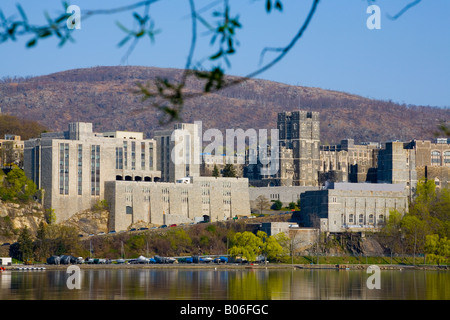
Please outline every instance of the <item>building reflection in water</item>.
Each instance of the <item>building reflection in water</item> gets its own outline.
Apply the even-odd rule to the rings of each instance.
[[[33,300],[65,299],[114,300],[137,299],[230,300],[289,300],[378,299],[396,299],[413,300],[434,299],[449,300],[450,274],[446,271],[397,271],[381,271],[381,289],[368,289],[366,283],[369,275],[363,270],[252,269],[232,269],[212,268],[204,269],[174,268],[163,268],[148,269],[81,269],[81,289],[68,289],[66,282],[69,275],[64,271],[47,270],[43,271],[7,271],[0,274],[0,300],[14,299]]]

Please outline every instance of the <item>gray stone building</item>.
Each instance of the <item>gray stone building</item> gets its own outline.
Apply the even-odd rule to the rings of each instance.
[[[417,183],[416,159],[414,150],[406,148],[408,144],[399,141],[394,141],[390,142],[386,142],[385,147],[379,151],[378,156],[377,181],[380,183],[401,184],[405,186],[409,197],[411,198],[414,194]]]
[[[158,154],[157,168],[161,173],[161,181],[166,182],[174,182],[179,179],[190,176],[200,176],[201,152],[202,145],[200,139],[201,135],[198,124],[192,123],[176,123],[172,129],[162,130],[155,131],[154,138],[157,142]]]
[[[319,112],[301,111],[285,112],[278,113],[277,126],[279,133],[280,151],[283,148],[292,150],[292,161],[288,160],[288,153],[284,150],[283,158],[283,162],[280,167],[284,166],[288,172],[284,173],[280,172],[281,180],[279,185],[288,185],[292,181],[292,185],[299,186],[318,186],[318,174],[320,163],[320,129]],[[293,179],[289,173],[292,169],[289,167],[293,165]]]
[[[414,140],[404,146],[406,147],[404,148],[413,150],[417,175],[417,179],[421,179],[434,180],[437,188],[444,188],[450,186],[450,139],[446,138],[438,138],[433,141]]]
[[[396,210],[402,213],[406,213],[408,209],[408,199],[407,192],[403,184],[376,184],[354,183],[331,183],[326,189],[315,191],[307,191],[301,195],[301,200],[300,223],[305,227],[319,228],[323,232],[330,233],[375,231],[387,221],[391,210]]]
[[[249,196],[250,204],[252,208],[257,208],[255,201],[260,196],[264,196],[268,201],[272,202],[278,200],[282,202],[284,206],[288,206],[292,202],[296,203],[300,198],[301,194],[307,191],[319,190],[319,187],[305,186],[276,186],[272,187],[249,187]]]
[[[137,222],[160,225],[187,223],[202,219],[206,215],[210,221],[221,221],[237,216],[250,215],[248,184],[248,179],[242,178],[188,177],[175,183],[123,181],[109,181],[105,183],[105,198],[110,205],[110,229],[118,231],[125,230],[131,225]]]
[[[379,143],[371,143],[355,144],[353,139],[344,139],[337,145],[324,145],[320,147],[320,158],[321,164],[319,174],[319,180],[320,184],[327,180],[335,182],[350,182],[357,183],[366,182],[377,183],[377,169],[378,153],[381,147]]]
[[[93,132],[91,123],[69,123],[69,131],[42,134],[41,138],[26,141],[24,154],[26,175],[35,182],[44,194],[43,201],[44,207],[54,209],[57,223],[64,221],[76,213],[90,208],[105,199],[110,211],[109,230],[124,230],[137,221],[156,225],[188,222],[192,222],[206,216],[212,221],[226,219],[239,215],[250,215],[247,178],[218,178],[198,176],[198,170],[187,166],[173,167],[166,172],[168,179],[178,179],[170,182],[161,182],[161,172],[157,170],[159,158],[157,140],[144,138],[141,132],[116,131],[100,133]],[[183,145],[189,146],[191,140],[184,139]],[[171,153],[170,149],[164,152],[164,157]],[[173,159],[169,158],[166,164],[170,164]],[[168,143],[174,149],[175,144]],[[188,154],[193,150],[188,148]],[[187,177],[190,173],[195,175]]]
[[[13,164],[15,164],[22,169],[23,165],[24,147],[24,142],[19,135],[5,134],[4,139],[0,139],[0,167],[3,168],[9,167]]]
[[[105,192],[104,185],[106,181],[116,180],[141,181],[158,181],[160,177],[160,172],[156,170],[156,142],[151,139],[143,139],[143,133],[120,131],[97,133],[93,132],[91,123],[76,122],[70,123],[68,131],[51,133],[43,133],[40,138],[25,141],[24,154],[24,169],[27,177],[34,181],[39,189],[44,193],[43,202],[45,209],[55,209],[56,222],[64,221],[76,213],[91,208],[97,203],[105,198]]]

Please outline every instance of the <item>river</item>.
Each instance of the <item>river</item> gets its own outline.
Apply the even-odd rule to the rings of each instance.
[[[66,270],[9,270],[0,274],[0,300],[338,300],[450,300],[450,271],[401,270],[381,270],[379,274],[379,288],[368,288],[368,278],[372,275],[362,270],[319,270],[297,269],[232,269],[158,268],[156,269],[80,269],[79,288],[70,289],[67,283],[70,275]]]

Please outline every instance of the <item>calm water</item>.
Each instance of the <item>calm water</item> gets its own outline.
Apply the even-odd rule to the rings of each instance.
[[[349,270],[319,270],[229,269],[170,269],[123,269],[81,270],[81,289],[68,289],[66,282],[69,276],[66,271],[56,270],[30,271],[8,271],[0,274],[0,300],[49,300],[53,299],[64,300],[126,300],[130,299],[211,300],[329,300],[340,299],[425,300],[429,299],[450,300],[450,272],[440,271],[395,270],[389,271],[380,271],[381,289],[368,289],[366,283],[369,276],[365,271]]]

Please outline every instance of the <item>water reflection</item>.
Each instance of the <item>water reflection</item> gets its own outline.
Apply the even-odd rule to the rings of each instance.
[[[368,275],[365,271],[347,270],[293,270],[255,269],[199,269],[170,268],[166,269],[81,269],[81,289],[68,290],[66,282],[69,275],[64,271],[47,270],[43,271],[13,271],[3,272],[0,276],[0,299],[25,300],[79,300],[161,299],[204,300],[297,300],[370,299],[423,300],[430,299],[449,300],[450,273],[443,271],[381,271],[381,289],[368,289],[366,285]]]

